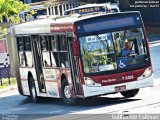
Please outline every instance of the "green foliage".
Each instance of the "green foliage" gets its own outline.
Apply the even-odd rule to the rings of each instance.
[[[12,24],[16,24],[20,22],[19,13],[20,11],[24,11],[29,9],[29,5],[23,4],[24,3],[18,0],[0,0],[0,19],[1,21],[3,17],[4,17],[9,20]]]
[[[24,22],[22,21],[21,20],[21,19],[19,15],[20,11],[27,11],[30,7],[29,5],[25,4],[22,2],[18,0],[0,0],[0,22],[3,18],[4,17],[8,20],[10,24],[19,24],[20,22]],[[0,38],[7,33],[7,29],[6,28],[2,28],[0,25]],[[33,9],[31,12],[30,10],[30,15],[31,17],[34,13]]]
[[[2,86],[0,83],[0,89],[2,89],[7,87],[12,86],[17,84],[16,79],[17,78],[10,78],[10,86],[9,83],[9,79],[7,78],[3,79],[1,79],[2,81]]]
[[[7,33],[7,28],[4,28],[0,27],[0,40],[3,36],[4,35],[8,34]]]

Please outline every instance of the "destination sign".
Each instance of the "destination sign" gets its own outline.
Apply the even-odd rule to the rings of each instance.
[[[100,30],[105,30],[106,28],[109,29],[113,28],[122,27],[133,25],[134,25],[134,21],[133,17],[128,17],[130,18],[124,18],[112,20],[97,22],[98,23],[93,23],[87,24],[83,26],[84,28],[84,32],[91,32],[97,30],[97,31]]]
[[[99,7],[95,7],[81,8],[68,11],[65,12],[65,15],[80,14],[80,15],[84,14],[98,12],[108,12],[106,11],[107,9],[103,6],[97,6]]]
[[[91,32],[101,31],[103,30],[114,29],[127,27],[136,26],[142,25],[142,24],[139,13],[133,13],[131,14],[119,14],[105,15],[97,17],[96,17],[89,19],[81,21],[75,26],[77,26],[77,30],[78,34],[81,34]]]

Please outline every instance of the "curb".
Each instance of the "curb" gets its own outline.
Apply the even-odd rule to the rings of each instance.
[[[6,92],[12,90],[17,89],[17,85],[12,85],[14,86],[5,87],[7,88],[0,89],[0,94],[4,92]]]

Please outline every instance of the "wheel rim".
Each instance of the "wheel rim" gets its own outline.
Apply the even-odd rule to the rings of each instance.
[[[66,98],[71,98],[71,95],[69,86],[67,86],[69,85],[65,86],[64,90],[64,94]]]
[[[32,83],[32,87],[31,92],[32,90],[32,95],[33,99],[36,99],[36,93],[34,83]]]

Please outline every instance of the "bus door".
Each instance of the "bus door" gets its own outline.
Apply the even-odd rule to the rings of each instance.
[[[78,95],[82,95],[82,89],[81,82],[80,71],[78,63],[78,59],[74,57],[76,56],[73,55],[73,46],[72,48],[73,41],[73,37],[67,37],[67,42],[69,54],[69,60],[70,64],[69,62],[70,66],[72,75],[73,85],[74,83],[75,94]]]
[[[41,92],[45,93],[46,92],[44,78],[42,66],[42,51],[41,47],[42,49],[41,45],[41,41],[39,36],[32,36],[32,40],[33,44],[32,42],[33,47],[32,45],[33,49],[33,52],[34,56],[35,66],[37,77],[38,84],[39,88],[39,92]]]

